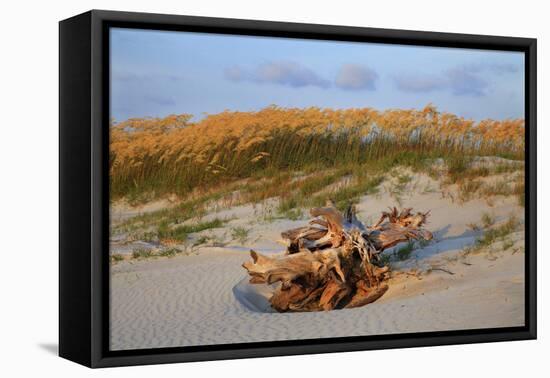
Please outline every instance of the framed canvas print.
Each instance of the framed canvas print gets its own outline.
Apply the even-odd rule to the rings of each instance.
[[[532,39],[102,11],[92,11],[60,22],[60,356],[93,367],[97,367],[528,339],[536,338],[536,136],[536,40]]]

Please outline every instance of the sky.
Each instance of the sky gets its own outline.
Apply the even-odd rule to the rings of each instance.
[[[369,107],[381,110],[393,108],[420,109],[432,102],[439,110],[476,120],[516,118],[524,118],[524,53],[516,52],[328,41],[164,31],[112,28],[110,32],[111,115],[117,122],[136,117],[162,117],[171,114],[192,114],[195,120],[226,110],[253,111],[272,105],[283,107],[316,107],[345,108]]]

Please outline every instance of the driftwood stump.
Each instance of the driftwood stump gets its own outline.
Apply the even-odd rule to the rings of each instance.
[[[383,265],[379,257],[381,252],[401,242],[420,239],[431,240],[432,234],[423,228],[429,213],[413,213],[409,207],[399,212],[395,207],[389,212],[383,212],[378,222],[371,227],[367,227],[357,219],[354,206],[349,206],[344,214],[340,213],[331,202],[325,207],[311,209],[310,213],[314,217],[308,226],[292,229],[282,233],[282,237],[288,241],[286,255],[281,257],[270,257],[251,251],[252,260],[243,264],[250,276],[250,282],[254,284],[272,284],[279,283],[270,299],[271,306],[279,312],[294,311],[319,311],[363,306],[380,298],[388,290],[388,285],[384,282],[388,277],[389,267]]]

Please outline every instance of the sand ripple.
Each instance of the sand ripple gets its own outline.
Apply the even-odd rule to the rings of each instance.
[[[236,298],[243,293],[243,285],[238,284],[246,277],[241,264],[249,258],[247,253],[213,250],[198,255],[121,264],[112,267],[111,324],[111,346],[112,350],[287,340],[461,329],[523,325],[523,282],[521,275],[523,255],[506,257],[515,260],[513,264],[503,258],[490,264],[504,264],[518,273],[514,279],[508,279],[510,273],[475,281],[475,286],[468,285],[467,271],[460,277],[434,274],[434,285],[427,280],[421,284],[426,292],[407,295],[415,291],[410,288],[401,291],[401,286],[396,283],[380,301],[362,308],[313,313],[263,313],[256,302],[253,307]],[[455,280],[451,286],[442,284],[441,279]],[[474,270],[471,274],[477,277],[480,273]]]

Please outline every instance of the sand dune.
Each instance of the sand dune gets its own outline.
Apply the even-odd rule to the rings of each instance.
[[[384,183],[378,196],[365,196],[358,206],[359,218],[373,222],[386,207],[397,203],[420,210],[432,210],[428,229],[434,231],[435,239],[430,245],[414,251],[410,258],[394,263],[394,272],[389,291],[378,301],[362,308],[313,313],[273,313],[266,300],[269,294],[265,287],[248,284],[242,263],[249,259],[248,251],[251,247],[263,253],[277,253],[284,248],[277,243],[281,231],[304,224],[303,220],[292,221],[283,219],[267,222],[261,220],[261,208],[248,205],[231,208],[208,216],[226,216],[233,219],[223,228],[207,231],[223,238],[229,227],[244,226],[252,228],[245,244],[229,240],[221,247],[206,246],[195,249],[193,254],[166,258],[124,261],[111,266],[111,346],[114,350],[334,337],[519,326],[524,325],[524,262],[523,237],[521,229],[510,236],[512,246],[505,250],[497,244],[490,250],[465,256],[461,253],[464,247],[472,244],[482,231],[472,230],[470,224],[479,222],[484,212],[491,212],[497,223],[503,222],[513,213],[522,220],[523,209],[517,206],[513,198],[499,197],[491,207],[482,198],[463,203],[456,201],[428,176],[416,174],[399,199],[391,190],[391,183]]]
[[[244,253],[212,250],[197,256],[185,256],[148,262],[141,261],[131,265],[118,265],[113,269],[111,310],[111,349],[127,349],[300,339],[430,331],[519,326],[524,324],[523,309],[523,254],[507,255],[491,262],[483,255],[470,259],[467,266],[459,262],[445,266],[455,275],[436,271],[421,280],[414,278],[399,279],[391,283],[389,292],[378,301],[362,308],[318,313],[266,313],[257,307],[244,305],[233,293],[236,285],[238,295],[244,275],[240,264],[248,258]]]

